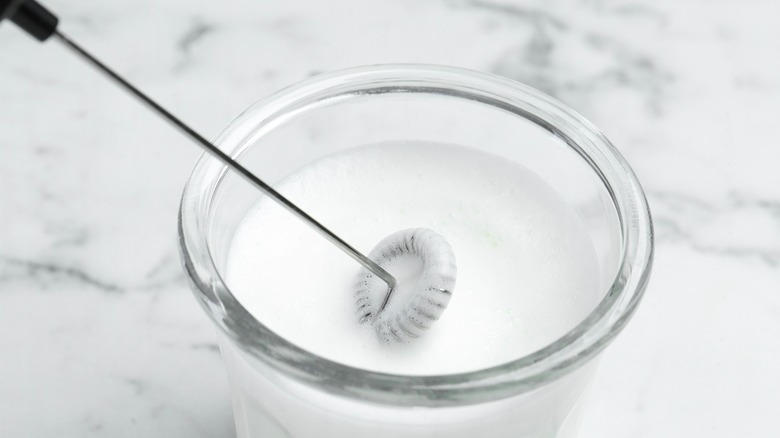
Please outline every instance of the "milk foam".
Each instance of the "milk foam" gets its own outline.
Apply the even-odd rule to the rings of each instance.
[[[357,147],[318,160],[294,172],[274,187],[356,248],[367,252],[388,235],[404,228],[428,227],[447,238],[457,258],[457,284],[445,313],[419,338],[408,344],[385,345],[379,342],[373,329],[357,323],[353,293],[355,280],[361,266],[268,198],[261,199],[248,212],[236,231],[229,255],[225,280],[235,296],[257,319],[284,338],[317,355],[355,367],[397,374],[424,375],[465,372],[502,364],[536,351],[568,332],[594,308],[599,297],[598,268],[593,245],[575,211],[539,177],[516,163],[466,147],[434,143],[396,142]]]

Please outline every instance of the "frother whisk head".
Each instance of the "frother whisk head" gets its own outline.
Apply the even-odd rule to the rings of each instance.
[[[362,271],[356,284],[355,301],[360,322],[373,324],[381,341],[386,343],[395,342],[405,342],[421,336],[442,314],[448,305],[455,286],[457,269],[455,257],[451,246],[444,237],[432,230],[425,228],[416,228],[398,231],[385,238],[369,253],[369,257],[382,267],[391,271],[394,264],[401,262],[412,262],[412,269],[407,268],[407,274],[404,278],[396,274],[397,284],[391,293],[385,294],[382,283],[378,282],[373,273],[367,270]]]

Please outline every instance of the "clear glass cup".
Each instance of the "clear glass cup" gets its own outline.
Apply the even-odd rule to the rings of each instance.
[[[651,218],[642,189],[625,160],[592,124],[558,101],[527,86],[497,76],[441,66],[387,65],[356,68],[308,79],[254,105],[229,124],[215,143],[270,184],[316,159],[358,145],[400,140],[432,141],[473,147],[520,163],[544,179],[578,212],[596,248],[602,288],[600,300],[584,320],[550,345],[510,362],[471,372],[434,376],[391,375],[345,366],[310,353],[268,329],[236,300],[222,275],[233,235],[246,210],[263,195],[206,154],[199,160],[184,190],[179,216],[180,254],[196,297],[218,328],[218,337],[228,373],[239,437],[267,438],[436,437],[575,437],[583,397],[595,367],[595,357],[628,322],[644,292],[651,266],[653,246]]]

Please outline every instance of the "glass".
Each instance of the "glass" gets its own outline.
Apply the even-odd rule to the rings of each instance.
[[[433,376],[390,375],[354,368],[316,356],[279,336],[249,314],[234,297],[222,276],[233,234],[247,209],[262,195],[208,155],[199,160],[184,190],[179,217],[180,248],[184,266],[197,299],[217,326],[221,350],[226,363],[239,437],[343,438],[356,437],[570,437],[575,435],[584,393],[595,368],[595,357],[629,321],[646,287],[652,259],[652,225],[644,194],[630,167],[610,143],[593,125],[563,104],[531,88],[504,78],[460,69],[434,66],[391,65],[356,68],[316,77],[286,89],[246,110],[225,129],[215,142],[262,179],[271,184],[315,159],[358,145],[403,140],[443,142],[473,147],[520,163],[546,181],[578,212],[596,248],[603,296],[587,317],[561,338],[539,350],[507,363],[467,373]]]

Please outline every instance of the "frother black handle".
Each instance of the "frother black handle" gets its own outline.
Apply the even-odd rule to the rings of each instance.
[[[44,41],[50,37],[56,30],[58,23],[58,18],[37,2],[33,0],[0,0],[0,20],[9,19],[39,41]]]

